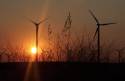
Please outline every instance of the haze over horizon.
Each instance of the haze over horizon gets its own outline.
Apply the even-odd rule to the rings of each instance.
[[[77,34],[87,32],[91,32],[92,37],[96,29],[96,25],[94,20],[89,13],[88,10],[91,9],[95,14],[100,21],[101,22],[115,22],[119,24],[104,27],[103,26],[101,31],[102,33],[102,40],[105,41],[109,42],[114,41],[120,46],[123,45],[124,47],[125,43],[125,39],[124,37],[125,31],[125,11],[124,9],[125,5],[125,1],[123,0],[1,0],[0,3],[0,11],[1,9],[0,18],[0,40],[1,44],[3,44],[7,42],[8,40],[15,43],[22,42],[34,43],[35,37],[35,29],[34,25],[24,18],[25,16],[31,19],[36,20],[47,18],[49,18],[48,22],[44,23],[40,28],[40,33],[39,37],[42,44],[46,43],[47,37],[47,29],[48,23],[50,23],[55,32],[59,32],[63,28],[66,17],[68,15],[68,11],[72,12],[71,13],[73,23],[72,24],[72,32],[77,32]]]

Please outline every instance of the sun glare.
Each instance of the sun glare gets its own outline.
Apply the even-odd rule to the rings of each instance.
[[[31,53],[34,54],[36,54],[37,50],[37,48],[36,47],[32,47],[31,49]]]

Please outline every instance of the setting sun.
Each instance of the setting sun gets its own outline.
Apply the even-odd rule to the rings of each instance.
[[[35,47],[31,48],[31,52],[32,54],[36,54],[37,50],[37,49],[38,48]]]

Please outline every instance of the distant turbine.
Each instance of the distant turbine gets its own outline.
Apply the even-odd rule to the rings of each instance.
[[[37,47],[36,56],[36,62],[38,62],[38,36],[39,28],[40,24],[41,24],[47,20],[49,20],[47,18],[39,22],[36,22],[30,19],[27,19],[36,26],[36,49]]]
[[[120,64],[121,62],[122,53],[123,53],[125,49],[125,47],[117,49],[116,50],[118,54],[118,60]]]
[[[72,24],[71,13],[69,12],[64,25],[63,31],[62,31],[66,37],[67,41],[67,46],[69,46],[71,35],[71,30],[70,32]]]
[[[95,20],[96,22],[97,27],[96,31],[94,35],[94,40],[97,34],[98,36],[97,44],[98,46],[98,52],[97,61],[100,62],[100,28],[101,26],[105,26],[115,24],[117,23],[103,23],[102,25],[96,17],[90,9],[89,11],[90,13]]]

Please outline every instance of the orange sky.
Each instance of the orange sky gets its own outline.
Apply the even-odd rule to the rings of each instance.
[[[125,2],[124,0],[17,0],[1,0],[0,3],[0,11],[1,9],[0,18],[0,40],[3,45],[4,43],[5,45],[6,41],[10,41],[15,44],[16,43],[25,42],[25,44],[29,43],[32,45],[36,43],[34,43],[35,39],[35,28],[33,24],[27,21],[24,17],[25,16],[34,20],[36,20],[43,19],[48,17],[49,19],[49,21],[40,26],[39,35],[40,45],[44,45],[43,46],[48,42],[46,42],[47,38],[47,30],[48,22],[51,24],[55,32],[55,33],[61,31],[61,30],[63,27],[63,26],[69,9],[71,11],[72,21],[73,19],[72,28],[72,32],[74,32],[79,35],[79,33],[86,32],[91,32],[91,34],[92,36],[96,28],[95,22],[91,16],[88,11],[90,8],[95,13],[102,23],[103,22],[119,22],[117,23],[119,24],[105,27],[102,28],[102,40],[104,40],[108,42],[114,41],[120,45],[124,45],[125,43],[124,33],[125,29],[125,22],[124,24],[125,18],[125,12],[124,8]]]

